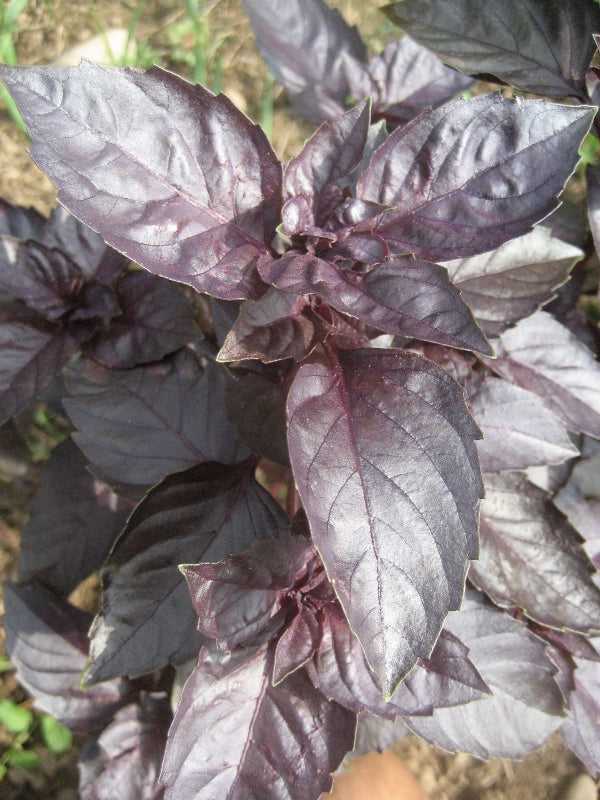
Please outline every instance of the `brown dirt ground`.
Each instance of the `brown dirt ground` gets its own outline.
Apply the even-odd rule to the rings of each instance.
[[[498,759],[485,764],[465,755],[450,756],[412,737],[398,744],[394,750],[433,800],[558,800],[567,782],[584,769],[554,737],[545,748],[516,763]],[[138,4],[133,0],[94,0],[32,0],[22,17],[17,46],[21,64],[49,63],[74,46],[93,38],[103,28],[126,27]],[[222,0],[210,15],[212,35],[225,37],[222,53],[225,92],[250,116],[257,118],[266,73],[238,0]],[[55,202],[55,189],[28,158],[26,139],[0,110],[0,196],[48,214]],[[36,741],[34,745],[42,760],[42,769],[32,774],[14,767],[0,784],[0,796],[5,800],[76,800],[76,749],[65,756],[56,757]],[[16,475],[0,466],[0,580],[16,579],[19,533],[26,519],[25,502],[35,486],[36,466],[27,463],[23,474]],[[171,63],[167,29],[184,16],[183,3],[176,0],[149,0],[136,32],[136,39],[149,42],[159,55],[160,63],[183,72],[182,65]],[[369,0],[330,0],[330,4],[339,8],[350,22],[357,24],[373,50],[379,49],[394,35]],[[310,125],[291,118],[286,111],[284,94],[276,88],[272,144],[283,160],[295,155],[312,129]],[[0,697],[9,697],[18,702],[30,703],[10,672],[0,676]],[[10,744],[10,738],[0,725],[0,752]],[[78,600],[84,604],[89,602],[89,591],[80,592]],[[372,796],[363,800],[378,800],[375,787]],[[34,426],[29,435],[41,436]],[[0,626],[0,652],[4,636]],[[3,610],[0,592],[0,615]]]

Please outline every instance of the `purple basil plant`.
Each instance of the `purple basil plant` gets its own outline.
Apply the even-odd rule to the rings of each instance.
[[[557,732],[594,775],[600,774],[600,527],[600,372],[597,330],[576,308],[583,287],[571,268],[593,263],[588,230],[577,234],[559,199],[596,115],[584,87],[600,26],[600,7],[591,0],[578,12],[531,19],[536,37],[551,31],[570,47],[540,54],[539,78],[524,40],[521,64],[494,53],[476,25],[468,49],[478,54],[477,66],[450,63],[474,75],[523,75],[514,84],[573,102],[482,94],[468,99],[453,96],[473,83],[406,38],[369,63],[359,35],[321,2],[284,3],[289,27],[302,7],[304,37],[272,35],[272,3],[246,3],[260,43],[302,107],[326,120],[289,164],[281,165],[263,132],[228,100],[156,67],[146,72],[97,66],[0,68],[31,134],[31,156],[57,186],[61,207],[48,219],[5,202],[0,215],[0,298],[3,317],[0,410],[5,421],[51,389],[72,424],[72,435],[54,450],[43,470],[23,538],[19,583],[5,586],[7,651],[38,706],[89,738],[81,754],[80,791],[83,800],[200,800],[317,800],[347,752],[383,747],[410,731],[450,751],[519,758]],[[102,577],[102,607],[94,620],[66,599],[75,586],[99,569]],[[392,10],[465,6],[481,4],[406,0]],[[300,63],[331,74],[327,83],[298,73]],[[283,507],[276,499],[275,483],[285,488]]]

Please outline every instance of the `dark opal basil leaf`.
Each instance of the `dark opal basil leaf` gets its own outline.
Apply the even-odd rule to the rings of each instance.
[[[168,663],[181,664],[198,652],[202,639],[196,631],[198,621],[179,564],[202,561],[219,561],[228,555],[248,548],[256,538],[277,537],[288,528],[288,518],[267,492],[253,479],[253,463],[235,466],[207,463],[168,477],[148,493],[131,516],[103,570],[103,610],[96,619],[91,632],[90,661],[84,678],[90,684],[123,674],[140,675],[162,667]]]
[[[87,462],[79,449],[68,439],[56,448],[44,466],[37,491],[29,509],[29,520],[21,541],[19,575],[22,582],[36,579],[66,596],[85,578],[102,566],[116,538],[123,528],[130,509],[107,485],[94,478],[87,469]]]
[[[41,235],[46,222],[46,218],[33,208],[25,208],[11,204],[6,200],[2,198],[0,201],[0,235],[7,235],[15,237],[20,240],[35,239]]]
[[[0,350],[2,354],[0,369],[0,424],[22,410],[30,400],[41,396],[63,369],[77,349],[78,344],[61,325],[47,322],[34,313],[14,303],[0,304]]]
[[[137,703],[133,703],[118,711],[114,718],[88,750],[82,753],[83,767],[80,771],[80,781],[79,788],[81,800],[111,800],[117,797],[121,800],[163,800],[165,786],[158,781],[168,730],[172,717],[168,701],[165,696],[148,694],[142,696]]]
[[[284,188],[290,198],[299,195],[309,197],[311,206],[312,225],[323,225],[329,213],[338,204],[342,196],[338,182],[349,176],[361,161],[366,146],[370,119],[370,103],[364,101],[331,123],[324,123],[308,141],[304,146],[299,155],[288,164],[284,173]],[[287,233],[302,233],[302,228],[295,230]]]
[[[38,164],[59,188],[59,200],[76,216],[99,233],[112,246],[152,272],[192,286],[197,290],[230,299],[249,297],[253,291],[253,268],[256,261],[267,254],[278,221],[281,198],[281,167],[265,135],[222,95],[216,97],[199,85],[192,85],[171,73],[155,68],[147,72],[104,67],[83,61],[78,67],[3,68],[2,76],[20,108],[33,141],[31,153]]]
[[[284,85],[300,113],[317,122],[338,117],[342,112],[349,90],[344,67],[344,58],[346,54],[361,62],[366,62],[366,48],[356,28],[349,26],[337,10],[330,9],[323,0],[243,0],[243,6],[254,32],[258,46],[270,70],[277,80]]]
[[[202,650],[196,668],[186,683],[178,710],[171,728],[161,778],[167,786],[166,800],[191,796],[198,800],[316,800],[332,786],[332,774],[353,744],[356,721],[355,715],[315,691],[303,669],[298,670],[277,686],[271,685],[270,660],[264,647],[257,650],[239,650],[230,655],[221,656]]]
[[[267,458],[283,466],[289,466],[289,458],[287,446],[287,426],[285,406],[286,398],[280,386],[257,374],[246,372],[233,380],[228,386],[226,397],[227,409],[230,420],[236,428],[244,442],[255,455]]]
[[[536,228],[528,234],[506,243],[492,252],[444,263],[452,281],[460,290],[463,298],[488,336],[497,336],[513,324],[535,312],[538,308],[556,296],[554,290],[565,282],[574,263],[583,256],[582,251],[552,236],[546,228]]]
[[[425,111],[417,118],[392,134],[376,152],[357,184],[358,198],[395,208],[359,225],[359,229],[378,233],[403,251],[434,261],[470,256],[493,249],[510,239],[524,234],[557,206],[556,199],[578,161],[577,150],[589,128],[594,113],[589,108],[563,106],[546,101],[506,99],[495,93],[467,99],[460,98],[450,101],[437,109]]]
[[[391,701],[385,703],[377,686],[375,677],[367,665],[360,645],[340,611],[333,609],[323,619],[321,643],[308,669],[312,682],[328,697],[358,713],[369,713],[390,719],[400,715],[430,715],[435,707],[453,706],[486,696],[490,691],[469,659],[467,648],[449,632],[442,630],[430,659],[420,662],[400,685]]]
[[[294,475],[310,524],[312,536],[352,628],[360,640],[385,696],[389,698],[419,657],[429,658],[447,612],[461,604],[468,561],[477,555],[478,499],[482,494],[475,444],[480,433],[467,412],[462,390],[441,368],[417,355],[406,351],[368,349],[342,352],[338,363],[302,365],[295,378],[288,399],[288,442]]]
[[[160,360],[164,356],[177,350],[200,335],[194,323],[193,313],[189,302],[178,285],[157,277],[143,270],[126,273],[115,286],[122,315],[112,320],[109,326],[94,336],[85,346],[84,352],[94,359],[109,367],[128,368],[138,364]]]
[[[231,650],[239,644],[250,645],[258,632],[267,627],[270,620],[295,582],[296,575],[304,569],[309,558],[314,557],[314,551],[307,539],[282,535],[281,540],[255,541],[248,550],[230,555],[218,563],[206,563],[190,564],[182,568],[188,583],[193,605],[199,619],[197,628],[207,636],[215,639],[225,649]],[[278,524],[283,521],[283,514],[278,512]],[[204,562],[209,562],[210,558],[203,558]]]
[[[563,698],[554,677],[557,670],[546,654],[544,643],[529,632],[524,624],[485,602],[477,592],[468,592],[460,611],[449,615],[445,627],[468,647],[470,659],[493,694],[462,706],[436,709],[431,717],[416,716],[405,719],[411,730],[426,740],[447,750],[470,753],[480,758],[499,757],[518,758],[539,747],[562,722]]]
[[[493,369],[507,379],[540,396],[546,406],[562,420],[570,430],[583,432],[600,439],[600,366],[590,351],[565,327],[549,314],[543,311],[539,311],[523,320],[513,328],[503,333],[500,340],[501,348],[497,348],[498,358],[489,364]]]
[[[271,287],[258,301],[248,300],[241,305],[238,318],[229,332],[217,357],[219,361],[224,362],[248,359],[259,359],[265,363],[291,358],[299,361],[310,353],[315,343],[315,327],[312,321],[301,313],[307,305],[307,299],[303,297],[295,297]]]
[[[332,263],[311,255],[291,253],[260,268],[263,279],[284,291],[300,294],[313,293],[335,308],[383,332],[437,342],[486,354],[492,351],[458,292],[449,280],[446,270],[439,265],[408,257],[391,257],[364,275],[341,269]]]
[[[109,247],[99,234],[73,216],[63,206],[57,206],[52,212],[44,227],[43,232],[38,238],[45,247],[60,250],[78,266],[87,278],[94,278],[106,285],[111,285],[116,277],[127,264],[129,260],[121,254]]]
[[[588,165],[586,169],[587,202],[588,214],[595,245],[597,251],[600,251],[600,165]]]
[[[245,459],[250,453],[227,418],[224,399],[229,378],[225,369],[211,362],[203,368],[197,356],[191,350],[185,350],[161,362],[128,370],[107,369],[91,362],[80,362],[69,373],[67,380],[69,397],[64,400],[65,408],[77,430],[72,436],[91,462],[107,479],[145,486],[153,485],[169,474],[201,462],[215,460],[230,464]]]
[[[17,671],[18,680],[34,698],[38,708],[50,714],[73,730],[82,733],[92,733],[101,730],[116,710],[127,702],[131,690],[127,682],[120,679],[86,690],[79,689],[80,676],[86,662],[88,645],[87,634],[91,617],[37,584],[21,585],[4,584],[4,611],[3,624],[6,634],[6,650]]]
[[[365,755],[374,751],[382,752],[398,742],[411,733],[402,719],[391,720],[369,715],[359,715],[354,748],[349,757]]]
[[[322,624],[312,608],[305,606],[301,606],[297,614],[279,638],[274,655],[273,676],[272,680],[275,685],[281,682],[289,675],[305,665],[314,655],[321,643],[322,637]]]
[[[390,126],[395,127],[408,121],[429,107],[436,107],[450,99],[456,94],[469,88],[473,83],[472,79],[444,65],[437,57],[405,35],[399,41],[388,44],[381,54],[372,58],[366,70],[361,64],[357,65],[351,63],[348,57],[346,71],[351,93],[354,98],[371,97],[373,104],[373,117],[384,117]]]
[[[482,472],[500,472],[504,470],[514,470],[547,464],[555,464],[578,455],[578,451],[571,441],[565,427],[554,414],[547,410],[539,397],[531,392],[494,377],[488,377],[474,385],[469,394],[469,406],[475,420],[483,434],[483,439],[477,443]]]
[[[12,237],[0,237],[0,289],[24,301],[28,307],[36,311],[48,320],[56,320],[73,307],[77,295],[83,282],[83,275],[76,265],[60,251],[50,249],[34,241],[23,243]]]
[[[521,90],[558,97],[571,96],[585,97],[585,76],[595,50],[592,34],[600,29],[600,12],[594,0],[582,0],[576,3],[559,0],[504,0],[493,5],[481,0],[407,0],[391,4],[388,10],[393,21],[446,62],[470,74],[492,75]]]
[[[486,496],[481,505],[480,548],[479,561],[472,563],[469,578],[502,607],[523,609],[528,616],[545,625],[588,633],[600,629],[600,589],[592,582],[593,566],[581,546],[581,539],[567,519],[553,504],[550,495],[532,484],[522,474],[487,475],[485,481]]]
[[[564,743],[584,764],[589,772],[597,779],[600,775],[600,737],[598,729],[598,719],[600,715],[600,664],[595,661],[591,661],[575,658],[576,668],[574,672],[574,678],[575,688],[569,696],[568,719],[561,725],[560,732]]]

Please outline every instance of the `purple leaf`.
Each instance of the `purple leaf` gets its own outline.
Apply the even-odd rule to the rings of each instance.
[[[263,132],[255,126],[222,95],[215,97],[200,85],[193,85],[157,67],[145,73],[137,70],[121,70],[83,62],[75,68],[2,68],[2,77],[15,97],[33,140],[32,157],[59,188],[59,200],[82,221],[100,233],[109,244],[150,271],[220,297],[231,299],[250,297],[254,290],[253,269],[258,259],[266,256],[278,221],[281,198],[281,167]]]
[[[0,305],[0,349],[2,353],[2,364],[0,368],[0,424],[23,409],[29,401],[42,395],[60,373],[77,349],[78,344],[61,325],[47,322],[25,308],[13,303]]]
[[[480,548],[479,561],[472,563],[469,579],[489,595],[498,605],[511,609],[523,609],[530,618],[545,625],[588,633],[600,629],[600,590],[591,579],[594,568],[581,546],[581,539],[565,517],[552,503],[551,496],[528,481],[523,475],[514,473],[485,476],[486,496],[481,505]]]
[[[341,353],[331,364],[302,365],[295,378],[288,398],[288,441],[295,480],[310,522],[312,536],[346,614],[387,698],[420,657],[429,657],[447,613],[461,604],[468,560],[477,556],[478,499],[482,494],[474,440],[480,434],[466,410],[462,390],[446,373],[429,361],[405,351],[363,349]]]
[[[125,274],[115,286],[122,315],[116,319],[111,320],[110,326],[96,334],[84,347],[84,353],[108,367],[129,368],[145,362],[158,361],[164,356],[177,350],[200,335],[195,325],[191,306],[178,285],[156,277],[145,271],[139,270]]]
[[[542,744],[561,723],[563,700],[558,686],[553,677],[557,670],[547,656],[544,644],[527,630],[524,624],[484,602],[475,592],[469,592],[460,611],[449,615],[445,627],[469,648],[469,658],[492,691],[491,695],[465,705],[435,710],[432,717],[412,717],[404,719],[412,731],[431,743],[450,751],[468,752],[482,759],[493,757],[519,758]]]
[[[54,321],[73,308],[83,283],[83,276],[76,264],[61,251],[50,249],[34,241],[23,243],[12,237],[0,237],[0,289],[24,301],[27,306],[49,320]]]
[[[305,297],[295,297],[271,287],[258,301],[247,300],[241,306],[238,318],[229,332],[217,357],[217,361],[224,362],[251,359],[259,359],[265,363],[269,363],[289,358],[299,361],[308,355],[315,346],[316,332],[314,323],[302,313],[309,303]]]
[[[169,704],[164,696],[148,694],[142,697],[138,703],[131,704],[120,710],[94,743],[93,752],[95,756],[93,765],[84,763],[80,773],[80,783],[79,788],[81,800],[112,800],[117,797],[121,800],[163,800],[164,786],[158,781],[171,715]]]
[[[322,625],[312,609],[302,604],[297,614],[279,638],[274,654],[273,677],[273,684],[277,685],[289,675],[305,665],[314,655],[321,643],[322,635]]]
[[[600,439],[600,367],[591,352],[572,334],[549,314],[543,311],[538,311],[511,329],[503,333],[500,340],[501,348],[497,348],[498,358],[489,364],[492,369],[509,380],[541,397],[545,405],[565,423],[570,430],[583,432]]]
[[[38,585],[18,585],[4,584],[5,613],[3,623],[6,634],[6,650],[17,671],[18,680],[34,698],[38,708],[50,714],[75,731],[85,733],[101,730],[115,710],[126,703],[131,690],[127,682],[120,679],[86,690],[79,690],[80,675],[86,663],[88,646],[87,633],[91,617]]]
[[[36,239],[41,235],[47,219],[33,208],[24,208],[20,206],[13,205],[4,199],[0,199],[0,235],[4,236],[9,235],[21,240]]]
[[[576,669],[574,673],[575,688],[569,697],[569,706],[568,719],[562,724],[560,731],[564,744],[575,753],[596,780],[600,775],[600,737],[598,729],[598,719],[600,715],[600,664],[596,661],[591,661],[575,658]]]
[[[446,270],[439,265],[408,257],[392,257],[363,275],[339,267],[314,255],[290,253],[261,267],[262,278],[284,291],[299,294],[313,293],[335,308],[383,332],[422,339],[489,354],[490,348],[459,293],[450,282]]]
[[[297,230],[286,229],[286,234],[302,233],[307,227],[324,224],[329,214],[340,202],[343,197],[340,182],[349,176],[361,161],[366,146],[370,119],[370,104],[364,101],[331,123],[324,123],[308,141],[304,146],[299,155],[288,164],[284,173],[284,187],[289,197],[303,196],[309,199],[311,213],[308,226],[305,221]]]
[[[578,161],[577,149],[589,129],[593,113],[589,108],[562,106],[545,101],[505,99],[499,95],[481,95],[468,100],[457,98],[436,109],[426,111],[405,126],[396,130],[376,152],[357,185],[358,198],[394,208],[358,226],[358,230],[379,233],[402,252],[410,252],[432,261],[470,256],[496,248],[508,240],[524,234],[557,206],[556,199]]]
[[[338,117],[342,112],[349,90],[344,67],[344,57],[347,53],[359,62],[366,62],[366,48],[356,28],[350,27],[337,10],[331,9],[321,0],[243,0],[243,6],[255,34],[257,43],[270,70],[277,80],[284,85],[298,112],[317,122]]]
[[[257,374],[248,372],[234,379],[229,385],[226,399],[228,415],[244,442],[255,455],[267,458],[283,466],[290,466],[287,445],[287,426],[285,406],[286,398],[280,386]]]
[[[65,408],[77,430],[72,436],[92,464],[108,479],[145,486],[153,485],[169,474],[201,462],[214,460],[232,464],[247,457],[249,452],[227,418],[224,399],[228,378],[226,370],[211,362],[203,369],[197,356],[191,350],[183,350],[174,356],[158,363],[127,370],[110,370],[89,362],[80,363],[68,374],[67,385],[70,396],[64,400]]]
[[[359,715],[354,748],[349,758],[370,753],[374,751],[382,752],[398,742],[411,733],[401,717],[394,721],[370,715]]]
[[[268,630],[267,640],[284,624],[284,617],[274,615],[285,602],[298,573],[306,570],[307,561],[315,554],[308,541],[295,537],[283,536],[279,541],[256,541],[248,551],[231,554],[219,563],[188,564],[183,570],[188,583],[195,611],[198,616],[198,629],[207,636],[215,639],[222,649],[231,650],[238,645],[250,646],[257,643],[255,639],[264,629]],[[277,626],[273,631],[271,624],[273,617]]]
[[[388,12],[392,20],[445,61],[467,73],[497,76],[502,81],[522,90],[558,97],[585,95],[585,75],[595,50],[592,34],[600,29],[600,13],[594,0],[582,0],[576,3],[565,3],[560,0],[504,0],[494,5],[481,0],[405,0],[391,5]]]
[[[271,685],[268,655],[264,648],[252,651],[242,650],[220,658],[203,650],[197,666],[185,686],[182,698],[170,732],[161,778],[168,787],[166,799],[193,797],[197,800],[315,800],[332,786],[332,774],[354,742],[355,715],[336,704],[328,701],[312,687],[303,670],[298,670],[277,686]]]
[[[87,463],[81,451],[68,439],[55,449],[43,468],[38,489],[29,509],[29,520],[22,537],[19,574],[21,582],[36,579],[66,596],[85,578],[101,567],[126,520],[130,508],[107,485],[94,478],[87,469]]]
[[[372,58],[366,69],[360,64],[353,63],[348,56],[346,72],[351,94],[355,98],[372,97],[373,115],[376,119],[382,117],[393,127],[409,121],[427,108],[439,106],[460,92],[470,88],[473,83],[472,79],[446,66],[435,56],[407,36],[403,36],[399,41],[387,44],[382,53]]]
[[[477,443],[482,472],[497,472],[508,470],[524,469],[531,466],[560,463],[577,455],[578,451],[571,441],[564,426],[555,415],[548,411],[540,399],[531,392],[494,377],[487,377],[474,385],[469,393],[469,406],[472,414],[483,435],[483,440]]]
[[[288,520],[278,505],[252,477],[252,462],[234,467],[210,463],[168,477],[150,492],[134,511],[103,569],[103,610],[96,619],[91,632],[90,662],[85,675],[86,683],[95,683],[122,674],[139,675],[162,667],[169,663],[180,664],[197,653],[202,639],[196,632],[197,619],[179,565],[203,560],[218,561],[251,545],[256,538],[276,537],[288,528]]]
[[[556,296],[554,290],[565,282],[574,263],[583,256],[582,251],[553,237],[546,228],[536,228],[528,234],[506,243],[492,252],[445,263],[452,281],[460,290],[463,298],[488,336],[497,336],[513,324],[528,316]]]

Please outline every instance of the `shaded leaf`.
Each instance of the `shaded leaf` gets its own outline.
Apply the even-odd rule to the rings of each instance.
[[[558,97],[585,95],[585,75],[595,50],[592,34],[600,29],[600,14],[597,4],[591,0],[565,4],[560,0],[505,0],[498,6],[479,0],[406,0],[391,4],[389,11],[392,20],[445,61],[470,74],[492,75],[521,90]]]
[[[363,275],[347,270],[343,270],[332,263],[311,255],[291,253],[260,268],[262,277],[282,290],[299,294],[313,293],[334,307],[383,332],[427,340],[490,354],[490,348],[457,290],[453,287],[444,268],[438,265],[409,257],[392,257]]]
[[[358,230],[375,232],[387,239],[402,252],[410,252],[433,261],[469,256],[490,250],[517,236],[524,234],[557,206],[556,199],[578,161],[577,150],[591,123],[593,113],[587,108],[562,106],[545,101],[508,99],[488,94],[465,100],[459,97],[437,109],[425,111],[416,119],[395,131],[378,149],[358,182],[358,198],[394,208],[358,225]]]
[[[0,424],[23,409],[30,400],[41,396],[63,369],[77,349],[78,343],[62,326],[45,321],[33,313],[15,304],[0,305],[0,349],[2,353],[2,361],[0,369]]]
[[[597,253],[600,250],[600,165],[587,165],[586,170],[587,206],[590,225]]]
[[[600,367],[591,352],[569,331],[549,314],[543,311],[538,311],[511,329],[503,333],[500,340],[501,348],[497,348],[498,357],[490,366],[502,376],[541,397],[545,405],[565,423],[570,430],[583,432],[600,439]]]
[[[117,709],[126,703],[131,690],[127,682],[120,679],[86,690],[79,690],[79,680],[86,661],[88,644],[87,633],[91,617],[38,585],[20,585],[4,584],[5,613],[2,621],[6,634],[6,650],[17,670],[18,680],[35,699],[36,706],[77,732],[88,733],[101,730]]]
[[[42,232],[47,219],[42,215],[33,207],[27,208],[9,203],[6,199],[2,198],[0,201],[0,235],[4,236],[7,235],[15,237],[20,240],[33,239],[37,238]]]
[[[287,447],[287,427],[284,392],[279,386],[257,374],[247,372],[232,381],[228,386],[226,401],[229,418],[245,443],[255,455],[267,458],[283,466],[289,466],[289,457]]]
[[[77,430],[72,436],[91,462],[108,479],[139,485],[153,485],[169,474],[201,462],[214,460],[229,463],[243,460],[249,453],[227,418],[224,398],[228,377],[225,369],[210,362],[203,368],[197,356],[191,350],[184,350],[161,362],[128,370],[107,369],[91,362],[81,362],[68,373],[67,384],[69,395],[64,401],[65,408]]]
[[[171,729],[163,766],[162,779],[168,786],[166,798],[192,797],[201,800],[217,797],[227,800],[315,800],[332,786],[331,775],[354,742],[355,716],[335,703],[331,703],[313,689],[303,670],[298,670],[277,686],[271,684],[268,656],[264,649],[251,651],[241,650],[230,656],[217,657],[203,649],[197,666],[187,682]]]
[[[574,263],[583,256],[583,251],[553,237],[546,228],[535,228],[530,233],[501,245],[497,250],[468,258],[445,262],[452,281],[460,290],[463,298],[488,336],[497,336],[513,324],[528,316],[556,296],[553,290],[565,282]]]
[[[99,332],[84,347],[84,353],[108,367],[127,368],[143,363],[157,361],[167,354],[174,352],[199,336],[199,332],[195,326],[191,305],[177,285],[154,276],[146,271],[139,270],[125,274],[116,285],[117,296],[122,315],[111,321],[110,326]]]
[[[164,795],[164,787],[158,779],[171,716],[169,704],[164,696],[147,694],[137,703],[133,703],[120,710],[94,743],[93,747],[82,753],[84,768],[80,770],[79,792],[82,800],[110,800],[117,797],[121,800],[160,800]]]
[[[210,462],[170,476],[149,492],[131,516],[123,533],[114,547],[103,571],[103,609],[96,619],[91,632],[90,659],[85,675],[88,685],[122,674],[140,675],[162,667],[169,663],[180,664],[196,654],[203,640],[196,630],[198,623],[179,564],[202,561],[218,561],[251,545],[256,538],[276,537],[289,527],[287,517],[271,497],[253,478],[254,466],[252,462],[232,467]]]
[[[431,717],[412,717],[404,719],[412,731],[428,741],[447,750],[470,753],[480,758],[498,757],[517,758],[540,746],[561,723],[563,702],[561,692],[553,677],[557,670],[545,653],[545,645],[527,630],[526,626],[490,605],[474,592],[469,592],[460,611],[449,615],[445,627],[469,648],[469,658],[492,692],[488,697],[459,706],[435,710]]]
[[[116,538],[123,528],[130,509],[107,485],[94,478],[87,469],[87,463],[80,450],[68,439],[55,449],[43,468],[38,489],[29,509],[29,519],[21,541],[19,573],[22,581],[36,579],[66,596],[85,578],[102,566]]]
[[[298,112],[317,122],[327,119],[333,119],[341,114],[349,91],[344,68],[344,55],[348,54],[360,62],[366,62],[366,48],[356,28],[350,27],[337,10],[330,9],[323,0],[243,0],[243,7],[248,17],[263,57],[275,78],[284,85]]]
[[[257,301],[247,300],[242,305],[237,319],[229,332],[217,357],[218,361],[223,362],[251,359],[259,359],[265,363],[269,363],[288,358],[292,358],[298,361],[308,355],[315,345],[315,327],[312,321],[302,313],[307,305],[307,299],[303,297],[293,297],[272,287]]]
[[[540,398],[531,392],[494,377],[488,377],[473,386],[469,394],[469,406],[475,420],[483,434],[483,439],[477,445],[482,472],[496,472],[520,469],[538,465],[559,463],[577,455],[578,451],[571,441],[566,429],[556,416],[546,409]]]
[[[473,79],[445,66],[435,55],[404,35],[400,40],[387,44],[382,53],[372,58],[366,69],[360,64],[354,64],[346,57],[346,72],[351,93],[354,98],[371,97],[373,104],[373,115],[375,119],[383,116],[390,127],[407,122],[429,107],[435,108],[458,93],[472,87]]]
[[[510,609],[521,608],[531,618],[545,625],[588,633],[600,629],[600,590],[592,581],[593,567],[581,546],[581,539],[563,514],[553,505],[550,495],[533,485],[521,474],[485,475],[486,496],[481,505],[480,548],[479,561],[472,563],[469,579],[489,595],[497,604]]]
[[[374,751],[382,752],[390,747],[411,733],[402,719],[391,720],[369,715],[359,715],[354,747],[348,758],[361,755],[365,755]]]
[[[249,297],[253,292],[253,271],[256,260],[267,255],[279,216],[282,170],[262,130],[253,124],[222,95],[215,97],[209,92],[157,67],[149,71],[121,70],[85,62],[76,67],[2,68],[2,77],[17,102],[33,141],[31,155],[59,189],[59,200],[76,216],[99,233],[112,246],[152,272],[193,286],[196,290],[231,299]]]
[[[420,657],[429,657],[447,612],[461,603],[468,560],[477,556],[477,502],[482,493],[474,441],[479,432],[467,413],[461,388],[440,368],[411,352],[366,349],[344,352],[333,363],[304,365],[297,373],[288,396],[288,441],[295,480],[310,522],[312,536],[346,614],[387,698]]]
[[[280,636],[275,650],[272,681],[275,686],[300,668],[305,666],[319,648],[322,638],[322,624],[313,610],[303,604],[288,626]]]

